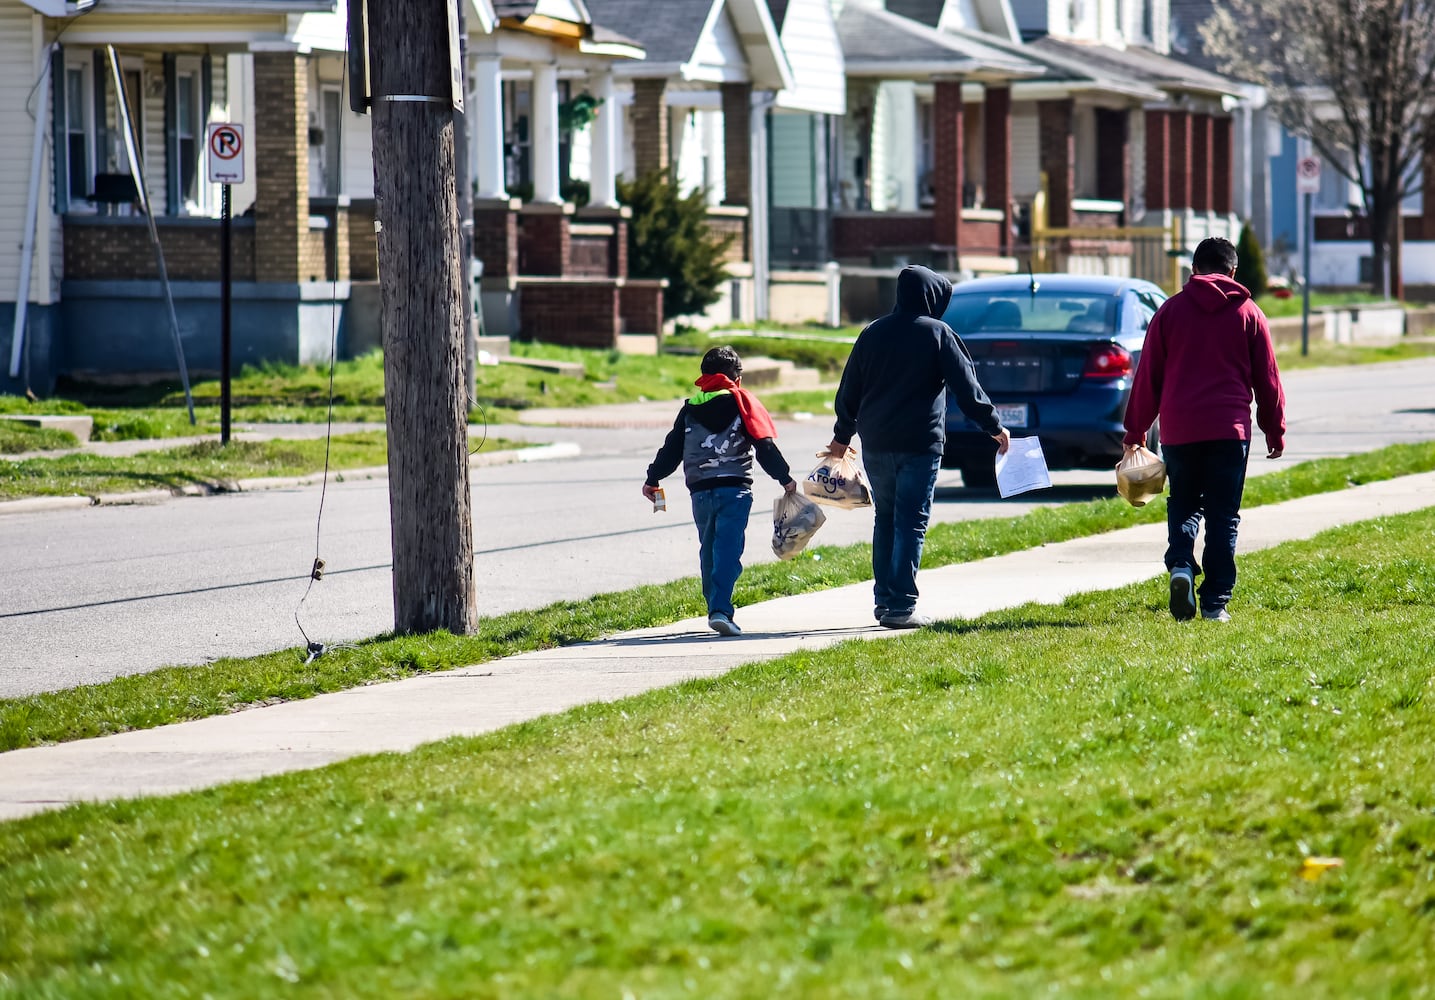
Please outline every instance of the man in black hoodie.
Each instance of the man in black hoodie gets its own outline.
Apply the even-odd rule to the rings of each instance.
[[[886,628],[918,628],[930,622],[916,612],[918,570],[945,439],[945,392],[952,392],[964,414],[996,440],[998,453],[1005,453],[1011,440],[976,377],[970,355],[956,334],[941,318],[950,300],[953,286],[946,278],[922,266],[908,266],[899,273],[895,311],[869,324],[860,334],[846,364],[835,402],[836,421],[829,453],[834,459],[845,455],[855,432],[864,443],[863,463],[874,499],[873,557],[875,617]]]

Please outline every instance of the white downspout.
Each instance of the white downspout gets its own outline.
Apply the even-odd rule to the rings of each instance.
[[[44,51],[40,80],[37,86],[37,100],[28,195],[23,234],[21,259],[13,326],[9,375],[13,379],[20,375],[22,363],[36,229],[37,223],[39,191],[50,89],[51,48],[47,46]]]

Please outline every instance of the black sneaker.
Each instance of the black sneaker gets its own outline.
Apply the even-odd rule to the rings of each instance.
[[[1196,605],[1194,587],[1194,575],[1190,567],[1179,567],[1171,571],[1169,586],[1169,609],[1175,619],[1181,621],[1192,620],[1196,614]]]
[[[876,605],[874,608],[874,619],[880,623],[883,618],[888,615],[888,608],[882,605]]]
[[[721,612],[714,612],[708,616],[709,627],[718,634],[725,637],[736,637],[742,635],[742,630],[729,616]]]

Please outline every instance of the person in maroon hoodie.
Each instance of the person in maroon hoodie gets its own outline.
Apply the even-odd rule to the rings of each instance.
[[[1167,510],[1168,532],[1169,609],[1176,620],[1191,620],[1197,613],[1195,579],[1204,569],[1195,559],[1195,542],[1203,514],[1206,521],[1204,576],[1199,592],[1201,617],[1225,623],[1236,578],[1235,554],[1240,510],[1252,431],[1251,401],[1256,403],[1256,423],[1264,435],[1268,460],[1281,457],[1284,447],[1284,396],[1267,320],[1247,289],[1234,280],[1238,253],[1228,240],[1210,237],[1199,244],[1192,259],[1192,276],[1184,288],[1160,307],[1149,325],[1124,420],[1126,449],[1138,448],[1159,416],[1159,436],[1170,488]]]

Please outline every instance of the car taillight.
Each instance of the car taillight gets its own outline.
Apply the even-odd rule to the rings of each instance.
[[[1108,343],[1094,345],[1089,354],[1082,374],[1084,378],[1103,379],[1111,379],[1131,376],[1133,367],[1131,354],[1119,345]]]

